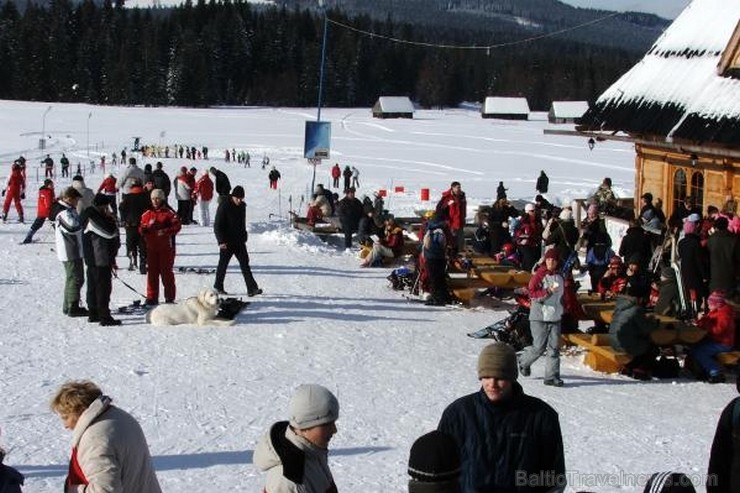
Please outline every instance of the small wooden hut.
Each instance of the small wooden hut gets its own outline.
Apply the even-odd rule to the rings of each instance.
[[[481,109],[481,114],[482,118],[490,118],[514,120],[528,120],[530,109],[526,98],[520,97],[486,97]]]
[[[383,96],[378,98],[372,109],[373,118],[413,118],[414,108],[412,103],[408,97]]]

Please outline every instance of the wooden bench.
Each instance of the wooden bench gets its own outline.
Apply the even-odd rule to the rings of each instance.
[[[490,283],[483,279],[478,278],[460,277],[453,277],[448,280],[448,287],[457,299],[464,303],[468,303],[477,295],[480,290],[487,289],[494,287]]]
[[[651,339],[656,345],[665,346],[676,344],[695,344],[705,337],[706,333],[705,331],[694,326],[689,325],[674,317],[655,314],[647,314],[647,318],[657,320],[659,324],[659,328],[650,334]],[[611,324],[613,317],[613,310],[605,310],[600,312],[599,317],[604,323]]]
[[[731,352],[719,353],[716,357],[717,361],[724,366],[729,366],[727,367],[736,366],[740,363],[740,351],[733,351]]]
[[[584,358],[584,363],[591,368],[596,371],[607,373],[616,373],[632,359],[628,354],[614,349],[610,346],[608,334],[566,334],[562,336],[566,342],[588,350]]]

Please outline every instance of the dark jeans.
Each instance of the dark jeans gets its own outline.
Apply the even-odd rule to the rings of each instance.
[[[35,233],[45,224],[46,218],[40,217],[36,217],[34,221],[31,226],[30,230],[24,240],[25,243],[30,243]]]
[[[183,225],[190,224],[190,220],[192,213],[192,204],[191,200],[178,200],[177,215]]]
[[[138,257],[138,265],[141,270],[146,267],[146,245],[144,240],[138,230],[138,226],[125,227],[126,235],[126,246],[127,254],[132,264],[136,264],[137,259]]]
[[[446,277],[446,259],[442,258],[443,259],[425,259],[425,267],[427,270],[431,292],[431,300],[442,303],[448,303],[450,299],[449,291],[447,286]]]
[[[101,267],[95,266],[87,266],[87,300],[89,315],[98,317],[101,319],[106,319],[111,317],[109,305],[112,288],[112,273],[110,265]]]
[[[240,243],[236,244],[227,244],[226,248],[219,251],[219,261],[216,273],[216,279],[214,285],[215,289],[223,290],[225,277],[227,268],[232,256],[236,257],[241,269],[248,292],[249,293],[256,291],[259,287],[252,274],[249,264],[249,258],[245,243]]]

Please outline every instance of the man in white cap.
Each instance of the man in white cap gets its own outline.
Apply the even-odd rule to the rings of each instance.
[[[462,469],[460,477],[461,490],[467,492],[501,491],[562,492],[566,484],[563,444],[557,412],[545,402],[535,397],[524,394],[522,387],[517,381],[518,371],[516,353],[512,347],[502,342],[497,342],[484,347],[478,358],[478,372],[481,388],[476,392],[460,398],[446,408],[437,429],[452,436],[458,445]]]
[[[337,491],[327,460],[329,442],[337,430],[335,422],[339,414],[339,405],[335,396],[325,387],[315,384],[305,384],[299,386],[291,399],[289,407],[290,415],[289,421],[280,421],[273,424],[268,432],[260,439],[254,454],[254,464],[261,470],[267,472],[264,493],[328,493]]]

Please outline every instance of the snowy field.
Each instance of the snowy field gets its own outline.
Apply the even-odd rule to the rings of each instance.
[[[58,385],[69,379],[91,378],[143,424],[164,492],[260,491],[263,477],[251,464],[255,443],[273,421],[286,418],[289,395],[300,382],[322,383],[337,393],[341,406],[338,432],[331,444],[330,463],[340,492],[405,491],[408,450],[416,437],[436,427],[444,407],[457,397],[477,390],[476,359],[483,342],[464,335],[504,316],[503,310],[428,307],[407,301],[387,286],[387,269],[359,269],[357,255],[290,228],[283,219],[309,192],[312,169],[302,157],[304,121],[315,119],[315,109],[230,108],[226,109],[120,108],[54,104],[44,119],[49,104],[2,101],[0,105],[0,161],[3,175],[20,153],[30,160],[25,226],[17,223],[12,208],[8,223],[0,226],[2,336],[0,340],[1,444],[10,450],[6,461],[27,475],[26,492],[59,491],[66,472],[71,436],[47,406]],[[35,213],[38,164],[43,156],[37,145],[43,125],[54,161],[65,151],[73,164],[93,158],[129,147],[137,135],[143,143],[209,146],[210,161],[163,160],[171,177],[179,166],[218,166],[246,190],[253,274],[266,293],[256,298],[231,328],[152,328],[139,316],[124,316],[123,327],[105,328],[61,315],[63,270],[54,253],[51,229],[41,229],[32,245],[19,245]],[[603,142],[590,151],[582,138],[543,135],[546,121],[512,122],[482,119],[474,110],[418,111],[414,120],[380,120],[371,118],[369,109],[324,109],[321,117],[332,122],[332,162],[357,166],[361,171],[359,197],[382,188],[389,190],[387,207],[400,216],[431,206],[453,179],[461,182],[469,200],[469,217],[478,204],[490,204],[499,180],[503,180],[512,198],[531,198],[540,169],[550,175],[550,200],[560,204],[589,193],[608,175],[621,196],[632,196],[634,152],[629,144]],[[560,413],[571,491],[641,491],[648,474],[659,470],[682,470],[702,485],[719,410],[735,395],[734,385],[710,385],[688,380],[637,382],[623,377],[596,373],[584,366],[581,355],[563,356],[564,389],[543,386],[541,361],[534,365],[532,377],[520,379],[526,392],[546,400]],[[195,225],[184,227],[178,239],[176,266],[215,268],[218,256],[212,230]],[[176,277],[179,300],[213,283],[213,276],[179,272]],[[223,148],[247,149],[253,158],[250,170],[223,162]],[[268,189],[267,171],[257,164],[266,153],[284,176],[278,192]],[[240,297],[247,294],[234,260],[226,280],[226,290]],[[112,305],[126,305],[139,297],[115,280]],[[124,270],[120,278],[143,292],[144,277]],[[318,166],[317,183],[329,184],[329,164]],[[95,190],[104,175],[87,171],[86,180]],[[433,202],[420,201],[420,188],[430,188]],[[119,265],[127,266],[122,247]],[[58,190],[70,182],[59,179]]]

